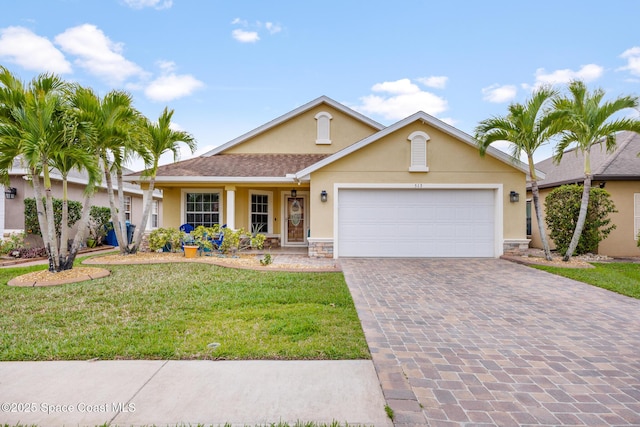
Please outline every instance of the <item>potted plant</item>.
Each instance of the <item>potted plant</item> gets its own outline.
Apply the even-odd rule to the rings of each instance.
[[[181,239],[182,243],[182,247],[186,258],[195,258],[200,248],[194,237],[191,233],[182,232]]]

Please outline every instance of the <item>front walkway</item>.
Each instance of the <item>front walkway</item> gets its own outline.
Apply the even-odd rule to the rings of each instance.
[[[524,266],[497,259],[341,259],[341,265],[358,311],[387,403],[395,410],[395,426],[438,426],[605,425],[640,426],[640,301]]]

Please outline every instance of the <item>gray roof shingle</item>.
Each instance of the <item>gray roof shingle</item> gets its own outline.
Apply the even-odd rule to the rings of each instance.
[[[640,158],[638,154],[640,150],[640,134],[633,132],[622,132],[617,135],[617,142],[616,149],[608,154],[603,143],[593,146],[590,153],[591,167],[594,179],[599,180],[610,179],[629,180],[640,179]],[[584,176],[584,156],[581,151],[574,148],[566,151],[559,164],[554,163],[553,158],[546,159],[536,164],[536,168],[544,172],[546,176],[544,180],[538,180],[539,188],[551,187],[569,183],[583,182]]]
[[[158,167],[157,177],[181,176],[192,177],[199,176],[222,177],[283,177],[303,169],[325,158],[328,154],[219,154],[208,157],[203,156]]]

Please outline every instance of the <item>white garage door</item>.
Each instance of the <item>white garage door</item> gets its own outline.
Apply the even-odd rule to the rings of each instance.
[[[338,256],[343,257],[495,257],[495,212],[494,190],[488,189],[340,189],[338,195]]]

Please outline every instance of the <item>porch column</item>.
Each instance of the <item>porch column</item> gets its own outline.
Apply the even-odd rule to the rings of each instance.
[[[226,186],[225,189],[227,198],[226,201],[226,223],[228,228],[235,230],[235,186]]]

